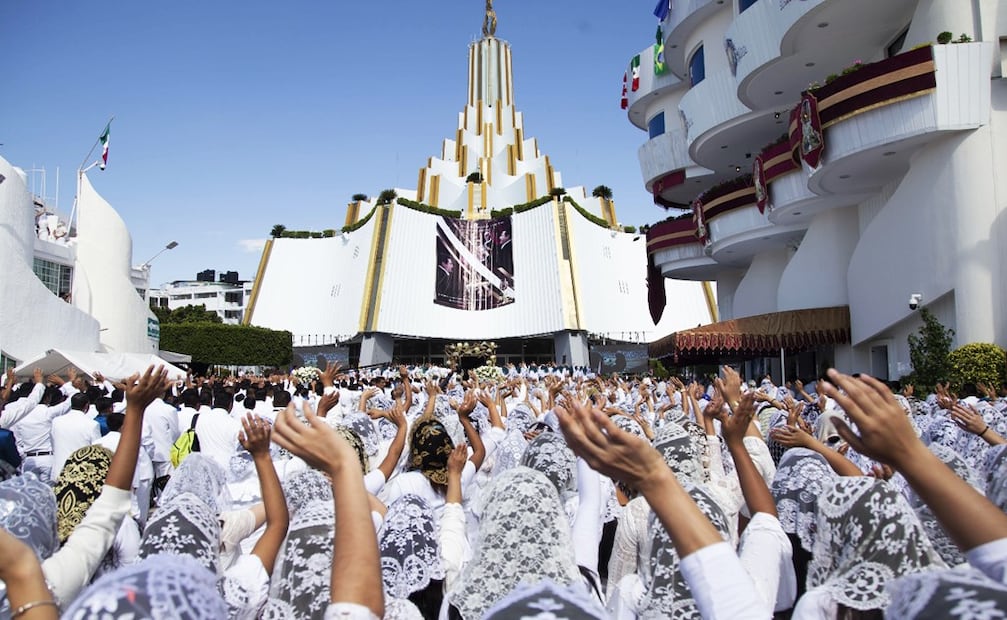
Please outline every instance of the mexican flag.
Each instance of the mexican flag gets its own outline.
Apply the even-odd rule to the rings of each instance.
[[[102,146],[102,161],[99,167],[102,171],[106,168],[108,156],[109,145],[110,121],[109,122],[99,138],[99,140]]]
[[[664,40],[662,27],[658,25],[656,36],[656,42],[653,49],[654,57],[654,75],[659,76],[665,74],[667,70],[667,66],[665,60]]]
[[[641,62],[640,55],[636,55],[631,62],[632,78],[632,91],[634,92],[638,91],[640,83],[640,66]]]
[[[621,108],[624,110],[628,108],[628,71],[624,73],[622,89],[621,102]]]

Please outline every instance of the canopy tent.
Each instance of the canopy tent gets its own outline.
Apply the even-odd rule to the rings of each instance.
[[[187,354],[186,354],[160,350],[162,351],[158,351],[158,357],[172,364],[192,364],[192,356]]]
[[[674,333],[650,344],[650,357],[655,358],[672,358],[675,363],[716,363],[726,357],[776,356],[785,351],[799,351],[822,345],[849,343],[851,339],[849,306],[832,307],[778,312],[728,320]]]
[[[143,373],[149,365],[164,365],[171,380],[182,379],[187,373],[154,354],[132,353],[107,353],[51,349],[41,356],[26,361],[15,369],[15,375],[22,380],[30,378],[35,368],[40,368],[45,376],[52,374],[66,376],[69,368],[74,367],[82,374],[93,378],[93,373],[99,372],[106,378],[113,381],[121,380],[135,373]]]

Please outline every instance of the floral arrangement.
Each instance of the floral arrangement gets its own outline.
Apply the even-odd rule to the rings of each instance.
[[[317,367],[309,366],[303,366],[296,369],[290,374],[302,384],[309,384],[313,381],[317,381],[320,376],[320,371]]]
[[[487,365],[480,366],[473,371],[480,382],[484,381],[495,382],[503,378],[503,371],[493,362],[488,362]]]
[[[449,365],[457,364],[462,357],[468,357],[485,358],[488,365],[495,365],[496,361],[496,350],[497,346],[495,342],[483,341],[482,342],[472,343],[459,342],[445,346],[445,354]]]

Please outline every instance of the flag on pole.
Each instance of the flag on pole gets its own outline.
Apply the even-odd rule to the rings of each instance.
[[[659,1],[654,11],[654,14],[658,19],[663,21],[667,16],[670,11],[671,5],[671,0],[659,0]]]
[[[663,31],[661,26],[659,23],[656,34],[656,42],[653,49],[654,57],[654,75],[657,76],[663,75],[667,70],[667,66],[665,60],[665,55]]]
[[[102,146],[102,161],[99,167],[102,171],[106,168],[108,156],[109,144],[110,125],[111,121],[109,121],[99,139]]]
[[[628,107],[628,71],[624,72],[624,76],[622,88],[621,103],[621,109],[626,110]]]
[[[632,91],[634,92],[638,91],[640,84],[640,68],[641,60],[640,55],[636,55],[633,59],[631,64],[632,74]]]

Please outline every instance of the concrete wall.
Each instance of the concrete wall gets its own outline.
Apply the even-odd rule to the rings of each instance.
[[[856,208],[842,208],[831,210],[818,215],[812,221],[796,253],[788,263],[781,278],[777,296],[779,311],[847,305],[849,301],[847,289],[847,268],[857,240],[858,218]]]
[[[99,348],[99,326],[96,320],[55,296],[35,275],[32,268],[35,237],[34,207],[22,173],[0,157],[0,174],[5,178],[0,184],[0,266],[4,272],[0,280],[0,350],[21,362],[56,347],[72,350],[95,351]]]

